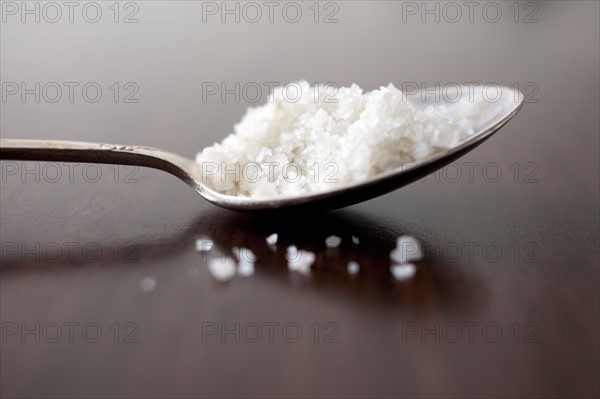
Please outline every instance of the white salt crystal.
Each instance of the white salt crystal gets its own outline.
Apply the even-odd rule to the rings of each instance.
[[[328,237],[327,237],[325,241],[327,247],[330,248],[335,248],[339,246],[341,242],[342,241],[340,237],[333,235]]]
[[[238,274],[243,277],[247,277],[253,275],[254,273],[254,262],[253,262],[246,260],[242,257],[242,258],[239,263],[238,268]]]
[[[257,262],[256,261],[256,257],[255,255],[250,249],[246,248],[242,248],[238,250],[238,260],[253,263]]]
[[[451,148],[456,145],[457,145],[461,138],[461,131],[458,129],[436,129],[433,134],[431,143],[436,146],[442,148]]]
[[[256,257],[250,249],[246,248],[234,248],[236,249],[235,253],[237,258],[239,262],[238,267],[238,275],[245,277],[250,276],[254,274],[254,264],[256,261]]]
[[[411,154],[414,159],[421,159],[425,158],[432,152],[432,148],[426,143],[422,142],[418,142],[413,146],[411,150]]]
[[[152,291],[156,288],[157,283],[155,278],[151,276],[145,276],[140,282],[140,288],[142,292],[147,293],[151,292]]]
[[[249,109],[230,135],[221,142],[206,148],[196,156],[196,161],[215,173],[205,174],[209,187],[223,194],[262,199],[322,192],[335,189],[342,185],[359,182],[386,171],[424,160],[434,154],[455,146],[474,132],[465,117],[452,119],[443,106],[436,105],[421,109],[408,102],[403,93],[391,84],[366,93],[356,85],[338,88],[332,98],[331,87],[320,85],[311,87],[305,80],[288,85],[274,88],[267,104]],[[226,173],[239,167],[240,173]]]
[[[391,266],[390,269],[394,277],[398,280],[406,280],[412,278],[416,272],[416,266],[410,261],[417,261],[422,259],[422,252],[420,242],[414,237],[406,235],[398,237],[396,244],[397,244],[395,249],[390,252],[390,257],[393,261],[398,263]]]
[[[217,257],[213,257],[208,260],[208,268],[211,273],[216,280],[223,282],[229,280],[235,276],[236,269],[236,265],[235,261],[231,258],[227,257],[223,259]]]
[[[286,253],[288,259],[292,258],[292,259],[297,257],[298,251],[296,246],[294,245],[290,245],[292,246],[288,246]]]
[[[390,257],[394,262],[399,263],[404,263],[413,261],[417,261],[422,259],[422,253],[421,246],[418,240],[412,236],[402,235],[397,240],[397,245],[395,249],[390,252]]]
[[[356,245],[360,244],[360,242],[359,238],[353,235],[352,237],[352,241],[354,245]]]
[[[347,266],[347,269],[348,273],[354,275],[358,273],[360,269],[360,265],[355,261],[350,261]]]
[[[410,263],[400,264],[392,265],[390,268],[391,273],[396,279],[401,281],[410,279],[414,276],[416,272],[416,268],[414,264]]]
[[[291,271],[295,271],[307,275],[310,273],[310,266],[314,263],[315,259],[315,254],[312,252],[303,250],[299,250],[293,259],[288,258],[288,269]]]
[[[279,234],[275,233],[267,237],[266,240],[269,245],[276,245],[278,240],[278,235]]]
[[[195,247],[196,245],[196,250],[200,252],[207,252],[212,250],[213,246],[213,241],[209,239],[205,238],[201,238],[196,240]]]

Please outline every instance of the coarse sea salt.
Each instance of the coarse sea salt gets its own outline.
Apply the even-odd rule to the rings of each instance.
[[[349,274],[353,275],[357,274],[360,270],[360,266],[358,262],[354,261],[350,261],[347,266],[347,270]]]
[[[278,234],[276,233],[272,233],[274,234],[269,235],[266,239],[267,244],[272,245],[276,245],[278,240]]]
[[[242,120],[234,127],[234,131],[221,142],[206,148],[195,157],[200,162],[207,185],[214,190],[223,194],[261,199],[324,192],[349,184],[357,183],[389,170],[414,164],[436,153],[454,147],[474,132],[465,118],[452,118],[442,104],[421,109],[408,102],[404,94],[392,84],[366,93],[357,85],[339,88],[332,97],[331,86],[316,85],[311,87],[306,81],[294,83],[297,95],[291,99],[288,85],[274,88],[266,105],[248,109]]]
[[[401,235],[396,242],[396,248],[390,252],[390,258],[394,263],[390,268],[392,275],[398,280],[403,281],[412,278],[416,273],[416,265],[410,262],[422,260],[423,256],[420,242],[414,237],[406,235]]]
[[[234,248],[234,253],[238,261],[238,275],[244,277],[248,277],[254,274],[254,265],[256,261],[256,257],[254,253],[250,249],[246,248]]]
[[[410,263],[401,264],[393,265],[390,268],[392,275],[398,280],[402,281],[407,280],[413,277],[416,273],[416,268],[414,264]]]
[[[296,246],[294,245],[290,245],[289,247],[288,245],[286,252],[288,261],[290,259],[294,259],[297,255],[298,254],[298,250]]]
[[[208,260],[208,268],[211,273],[216,280],[223,282],[229,280],[235,276],[236,270],[236,264],[234,259],[227,257],[223,259],[219,257],[213,257]]]
[[[314,253],[309,251],[303,250],[298,250],[294,245],[288,247],[287,254],[288,268],[290,271],[294,271],[306,275],[310,274],[311,265],[314,263],[316,257]]]
[[[213,246],[213,241],[207,238],[201,238],[196,240],[195,247],[196,245],[196,250],[200,252],[207,252],[212,250]]]
[[[248,277],[254,274],[254,262],[252,262],[243,258],[242,258],[239,263],[238,268],[238,275],[242,276],[243,277]]]
[[[325,241],[327,247],[330,248],[337,248],[340,244],[342,240],[340,237],[333,235],[332,236],[328,236]]]
[[[404,235],[399,237],[398,236],[396,248],[390,252],[390,258],[395,262],[400,263],[404,263],[421,260],[423,256],[420,243],[415,237]]]

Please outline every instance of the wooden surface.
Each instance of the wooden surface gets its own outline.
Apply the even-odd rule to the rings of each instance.
[[[307,27],[278,26],[289,48],[275,36],[269,45],[253,42],[272,27],[200,25],[183,5],[167,6],[159,2],[143,2],[140,24],[134,27],[46,26],[3,25],[2,43],[2,81],[91,79],[136,80],[140,85],[140,104],[36,104],[11,101],[2,104],[2,137],[71,139],[157,146],[193,158],[195,151],[223,137],[249,103],[202,102],[196,91],[201,81],[288,81],[302,76],[314,81],[357,82],[369,89],[391,81],[497,81],[504,84],[535,82],[539,91],[507,127],[457,163],[462,173],[457,179],[454,168],[370,202],[325,214],[256,215],[231,212],[211,206],[175,177],[149,169],[133,170],[101,166],[102,176],[94,183],[95,170],[78,165],[69,180],[66,165],[56,183],[46,164],[2,164],[0,302],[2,327],[0,390],[5,397],[599,397],[599,166],[598,3],[592,2],[541,8],[539,25],[400,24],[391,16],[399,10],[389,1],[367,10],[361,2],[341,3],[339,25],[316,29],[308,39],[296,36]],[[234,247],[248,247],[258,256],[255,275],[219,284],[207,270],[206,258],[194,250],[195,239],[204,236],[214,240],[216,253],[230,255]],[[411,234],[423,242],[425,257],[412,280],[395,282],[389,271],[389,252],[400,234]],[[433,50],[425,53],[408,41],[397,41],[398,54],[386,54],[382,45],[371,45],[360,35],[406,34],[412,28]],[[284,248],[292,244],[318,254],[310,277],[287,271]],[[384,62],[353,64],[344,50],[357,45],[365,56],[382,57]],[[41,35],[48,35],[53,54],[32,51]],[[442,35],[451,39],[456,51],[440,62],[446,44],[434,41]],[[333,234],[343,238],[338,250],[326,249],[325,238]],[[348,275],[345,264],[354,259],[363,266],[357,276]],[[266,245],[265,237],[276,231],[280,238],[275,252]],[[68,39],[70,29],[82,29],[89,42]],[[334,43],[344,43],[337,59],[324,57]],[[248,58],[243,72],[235,72],[240,51]],[[301,59],[310,55],[323,57],[318,67]],[[271,46],[278,48],[279,56],[264,60]],[[373,30],[361,33],[353,28],[362,22]],[[157,283],[149,293],[141,289],[149,280]],[[25,169],[38,167],[38,174],[21,176]],[[231,48],[217,57],[210,49]],[[72,340],[66,323],[75,323]],[[39,343],[32,332],[39,322]],[[63,335],[53,342],[58,324]],[[34,32],[16,39],[24,28]],[[96,325],[103,331],[94,343]]]

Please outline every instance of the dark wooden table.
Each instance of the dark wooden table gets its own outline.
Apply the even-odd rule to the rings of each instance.
[[[503,18],[494,24],[475,14],[475,22],[421,21],[397,3],[337,2],[339,23],[289,22],[221,23],[219,19],[202,20],[201,3],[136,2],[138,24],[113,23],[110,3],[102,3],[104,19],[98,23],[22,23],[12,18],[2,25],[2,82],[25,82],[95,82],[103,88],[102,100],[92,104],[80,96],[54,103],[10,96],[2,102],[1,133],[3,138],[57,138],[155,146],[192,157],[197,150],[222,138],[250,103],[245,96],[202,97],[203,83],[285,82],[299,78],[347,85],[355,81],[368,90],[387,83],[495,82],[519,86],[528,97],[524,108],[500,133],[452,166],[413,185],[365,203],[323,214],[251,215],[212,207],[177,179],[159,171],[105,166],[2,162],[0,304],[2,328],[0,390],[5,397],[599,397],[599,31],[598,2],[523,2],[517,24],[508,3],[502,3]],[[251,248],[258,257],[255,275],[218,284],[207,270],[206,258],[194,250],[195,240],[203,236],[213,239],[217,254],[231,255],[233,247]],[[389,252],[400,234],[410,234],[421,240],[426,254],[413,280],[395,281],[389,271]],[[310,277],[287,271],[284,248],[292,244],[318,254]],[[126,81],[137,84],[136,103],[123,103]],[[331,234],[343,237],[338,250],[326,249],[324,239]],[[346,264],[355,259],[363,266],[357,277],[347,274]],[[271,251],[264,239],[273,232],[280,234],[277,250]],[[522,18],[534,10],[538,23],[524,24]],[[119,82],[121,98],[114,102],[112,83]],[[310,14],[309,3],[301,3],[305,16]]]

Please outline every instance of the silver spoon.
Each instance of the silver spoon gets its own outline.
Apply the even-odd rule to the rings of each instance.
[[[523,103],[523,95],[513,88],[492,86],[456,86],[439,88],[435,94],[430,90],[407,95],[407,100],[417,107],[444,104],[452,117],[465,117],[473,127],[474,133],[456,146],[445,151],[436,153],[414,165],[401,167],[373,176],[368,180],[339,187],[329,191],[296,196],[271,199],[257,199],[226,195],[213,191],[204,183],[199,164],[192,160],[156,148],[71,141],[0,139],[0,159],[96,163],[144,166],[164,170],[183,180],[204,198],[216,205],[234,210],[255,211],[295,208],[332,209],[352,205],[381,195],[411,183],[445,166],[475,148],[507,123],[520,109]]]

